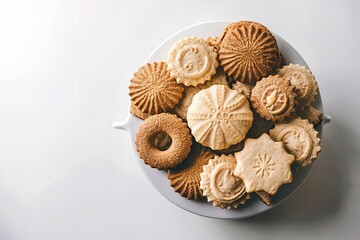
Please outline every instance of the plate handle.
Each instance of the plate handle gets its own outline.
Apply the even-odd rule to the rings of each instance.
[[[330,115],[326,114],[324,114],[324,124],[330,123],[332,118],[331,117]]]
[[[129,128],[129,115],[125,120],[121,121],[119,121],[113,122],[112,127],[116,129],[119,129],[127,131]]]

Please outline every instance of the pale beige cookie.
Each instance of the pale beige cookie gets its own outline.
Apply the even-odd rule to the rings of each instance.
[[[317,137],[318,133],[314,128],[314,126],[304,119],[296,118],[287,123],[275,124],[275,128],[270,131],[270,135],[273,140],[283,142],[286,150],[295,157],[295,161],[304,167],[312,162],[317,156],[321,149],[319,145],[321,140]]]
[[[311,106],[307,106],[302,110],[298,109],[296,113],[297,113],[297,115],[304,119],[306,119],[312,124],[315,126],[319,124],[323,119],[323,113],[318,110],[315,108]]]
[[[170,71],[171,77],[175,78],[178,83],[182,83],[186,86],[197,86],[198,84],[202,84],[211,79],[211,76],[214,75],[219,64],[217,60],[218,55],[215,50],[214,47],[210,46],[208,42],[201,38],[193,37],[188,37],[180,40],[174,44],[168,54],[167,62],[168,66],[167,70]]]
[[[236,82],[232,84],[232,89],[236,90],[241,94],[245,95],[247,98],[248,99],[250,100],[251,92],[251,91],[253,87],[254,86],[237,81]]]
[[[245,96],[232,89],[224,85],[214,85],[209,88],[202,90],[193,97],[193,101],[188,109],[187,116],[188,125],[191,130],[191,132],[197,142],[214,150],[219,150],[227,148],[234,144],[236,144],[243,140],[252,124],[253,120],[253,114],[249,107],[249,103]]]
[[[200,144],[194,143],[188,156],[183,163],[173,168],[168,170],[168,177],[170,181],[170,185],[174,188],[174,191],[179,193],[182,196],[188,199],[192,199],[196,201],[202,199],[203,197],[202,191],[200,187],[200,174],[203,170],[203,166],[207,164],[209,160],[216,155],[209,149],[202,147]]]
[[[152,63],[148,63],[143,66],[136,72],[131,80],[130,79],[129,93],[131,100],[142,113],[152,115],[160,113],[167,112],[175,106],[178,102],[182,95],[183,87],[176,82],[174,78],[170,77],[170,73],[166,71],[167,65],[163,62],[154,62]]]
[[[267,205],[269,205],[267,206],[271,205],[271,201],[270,196],[269,194],[263,191],[258,191],[256,192],[255,192],[258,197]]]
[[[182,97],[179,102],[175,107],[174,109],[175,113],[179,116],[184,120],[186,120],[187,111],[192,101],[194,95],[200,91],[204,89],[208,88],[213,85],[227,85],[227,82],[226,75],[221,68],[218,68],[217,73],[213,75],[210,81],[206,81],[204,84],[200,84],[195,87],[196,86],[189,86],[184,88],[183,96]]]
[[[139,109],[131,100],[130,111],[131,113],[137,117],[144,120],[150,116],[150,114],[146,113],[144,113],[140,110]]]
[[[212,159],[209,160],[208,164],[203,167],[203,171],[200,175],[201,179],[200,186],[203,191],[203,195],[207,197],[208,202],[212,202],[214,206],[228,209],[237,208],[239,204],[244,204],[249,194],[246,193],[245,188],[244,182],[239,178],[233,175],[234,170],[236,165],[236,158],[232,155],[225,156],[224,154],[220,156],[216,156]]]
[[[275,195],[281,185],[293,182],[292,181],[291,165],[294,161],[294,157],[286,151],[282,142],[274,142],[268,134],[264,133],[259,139],[246,139],[244,148],[241,152],[235,153],[237,163],[234,174],[243,180],[246,188],[246,192],[252,192],[263,191],[271,195]]]
[[[276,75],[277,76],[271,76],[264,78],[256,83],[256,86],[252,90],[250,99],[253,107],[259,115],[261,117],[267,120],[276,121],[281,121],[290,116],[294,112],[295,98],[294,86],[291,85],[289,80],[284,79]]]
[[[298,103],[298,108],[303,109],[314,101],[318,91],[318,87],[315,78],[311,72],[305,66],[301,66],[298,64],[289,64],[288,66],[284,66],[279,70],[277,74],[282,77],[290,81],[293,86],[295,86],[296,99]]]

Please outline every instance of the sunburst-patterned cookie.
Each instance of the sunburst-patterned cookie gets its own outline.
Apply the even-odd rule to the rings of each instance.
[[[213,75],[210,81],[206,81],[204,84],[200,84],[195,87],[196,86],[190,86],[186,87],[186,85],[184,89],[183,95],[178,104],[174,107],[174,112],[184,120],[186,120],[187,111],[190,105],[195,94],[202,90],[210,87],[213,85],[227,85],[227,79],[226,75],[221,68],[218,68],[217,73]]]
[[[214,157],[214,153],[210,150],[205,148],[198,144],[194,143],[190,153],[183,163],[174,168],[170,169],[168,172],[168,177],[170,181],[170,185],[174,188],[174,191],[178,192],[182,196],[188,199],[199,200],[203,197],[202,195],[202,191],[200,188],[200,174],[203,170],[203,166],[207,164],[209,160]]]
[[[186,86],[197,86],[198,84],[202,84],[211,79],[211,76],[214,75],[219,64],[217,60],[218,55],[216,52],[214,47],[209,45],[207,41],[201,38],[192,37],[182,39],[175,43],[171,49],[168,54],[167,62],[168,66],[167,70],[170,72],[172,77],[175,78],[178,83],[182,83]]]
[[[277,76],[269,76],[256,83],[256,86],[252,90],[250,99],[253,107],[259,115],[261,117],[267,120],[276,121],[281,121],[290,116],[294,112],[295,98],[294,86],[291,85],[289,80],[284,79],[276,75]]]
[[[150,116],[150,114],[146,113],[144,113],[140,110],[139,109],[131,100],[130,111],[131,113],[137,117],[144,120]]]
[[[135,73],[134,72],[134,77],[130,80],[129,93],[131,100],[142,113],[149,114],[151,115],[169,111],[171,109],[177,104],[182,95],[183,87],[176,82],[174,78],[170,77],[170,73],[166,71],[167,65],[163,62],[155,62],[151,63],[148,63],[143,66]]]
[[[244,183],[239,177],[232,175],[236,165],[236,158],[232,155],[222,155],[220,156],[216,156],[212,159],[210,159],[208,164],[203,167],[203,171],[200,175],[201,179],[200,186],[203,191],[203,195],[207,197],[208,202],[212,202],[214,206],[217,206],[221,208],[225,208],[229,209],[233,208],[237,208],[239,204],[244,204],[250,195],[246,193]]]
[[[321,149],[319,145],[321,140],[317,137],[318,133],[314,128],[314,126],[304,119],[297,118],[287,123],[276,124],[274,129],[270,130],[270,137],[276,141],[282,141],[287,151],[291,154],[295,156],[295,161],[304,167],[311,163],[317,156]]]
[[[262,78],[271,74],[279,68],[281,60],[280,54],[275,37],[272,34],[266,27],[256,22],[245,21],[242,21],[229,25],[225,30],[221,40],[219,54],[219,58],[226,73],[237,81],[253,85]]]
[[[244,95],[240,94],[235,90],[230,89],[228,86],[222,85],[216,85],[201,91],[195,95],[187,113],[187,121],[192,134],[197,142],[214,150],[219,150],[227,148],[242,141],[252,124],[253,120],[253,114],[249,107],[249,103]]]
[[[315,78],[311,72],[305,66],[301,66],[298,64],[291,64],[282,67],[277,74],[282,77],[290,81],[293,86],[295,86],[296,99],[298,103],[298,108],[303,109],[308,106],[314,101],[317,94],[318,88]]]
[[[294,162],[294,156],[286,152],[283,142],[274,142],[267,133],[265,133],[257,139],[246,139],[244,148],[242,151],[235,153],[237,164],[233,175],[240,177],[244,181],[247,192],[252,192],[263,191],[271,195],[275,195],[281,185],[292,182],[291,164]]]

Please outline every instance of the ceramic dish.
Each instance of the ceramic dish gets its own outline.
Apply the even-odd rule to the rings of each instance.
[[[321,152],[318,158],[313,164],[301,169],[297,172],[293,172],[293,183],[291,184],[282,186],[272,200],[273,204],[270,206],[265,205],[258,197],[254,196],[243,205],[241,205],[236,209],[228,210],[215,207],[212,204],[205,201],[198,201],[188,200],[176,193],[170,185],[167,176],[167,171],[161,171],[151,168],[143,163],[143,161],[137,157],[140,166],[152,184],[158,191],[161,194],[171,202],[184,209],[195,214],[208,217],[226,219],[239,219],[244,218],[258,214],[270,209],[278,205],[295,192],[304,181],[317,161],[321,161]],[[192,36],[202,37],[206,38],[209,36],[219,36],[227,25],[235,21],[212,21],[193,25],[182,30],[171,36],[156,48],[145,62],[165,61],[167,57],[167,53],[173,44],[182,38]],[[129,133],[131,143],[137,156],[134,143],[136,134],[140,125],[144,121],[132,115],[129,110],[129,115],[124,121],[118,122],[114,122],[113,127],[125,130]],[[296,63],[307,67],[306,62],[294,48],[282,38],[274,33],[277,40],[279,48],[288,63]],[[315,128],[319,133],[319,137],[321,138],[324,123],[331,121],[329,117],[325,115],[325,120]],[[320,93],[317,96],[314,106],[319,110],[323,112],[323,110]]]

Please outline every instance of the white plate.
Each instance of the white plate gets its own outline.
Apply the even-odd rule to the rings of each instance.
[[[276,195],[272,200],[273,204],[270,206],[265,205],[260,199],[255,196],[248,200],[244,206],[240,206],[236,209],[228,210],[215,207],[212,204],[205,201],[198,201],[188,200],[182,197],[177,193],[173,189],[170,185],[167,176],[167,171],[161,171],[151,168],[143,163],[141,159],[137,157],[140,166],[144,171],[149,180],[156,189],[167,199],[178,206],[192,213],[208,217],[226,219],[239,219],[249,217],[261,213],[278,205],[295,192],[304,181],[314,165],[314,163],[302,169],[298,172],[293,172],[293,183],[281,187]],[[145,62],[165,61],[167,57],[167,53],[173,44],[182,38],[192,36],[202,37],[215,36],[219,36],[225,27],[234,21],[212,21],[193,25],[182,30],[171,36],[156,48]],[[280,36],[274,34],[276,38],[280,50],[288,63],[296,63],[307,67],[307,65],[304,60],[296,50]],[[130,114],[123,122],[116,122],[112,125],[116,128],[123,129],[129,132],[130,138],[133,148],[137,155],[135,148],[135,137],[142,120]],[[318,94],[314,106],[321,111],[323,111],[320,94]],[[316,127],[321,139],[323,124],[327,121],[324,121]],[[315,161],[321,161],[321,156]],[[330,118],[326,120],[330,121]]]

